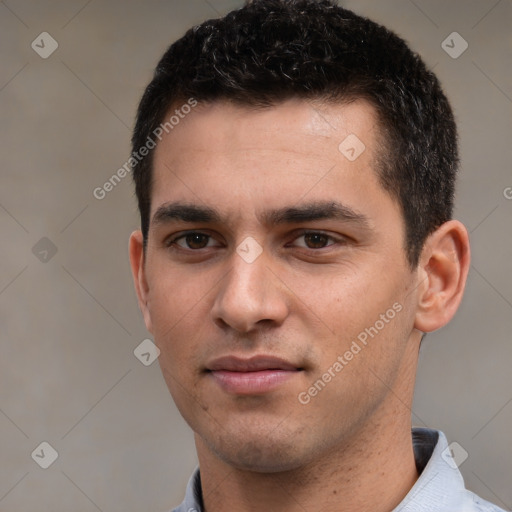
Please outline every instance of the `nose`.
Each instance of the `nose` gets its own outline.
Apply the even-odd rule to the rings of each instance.
[[[277,327],[283,323],[288,314],[289,308],[286,292],[287,288],[277,274],[273,272],[265,253],[261,254],[256,260],[249,263],[237,253],[233,253],[231,271],[221,280],[220,285],[212,310],[213,319],[219,326],[224,327],[228,326],[240,333],[248,333],[264,325]]]

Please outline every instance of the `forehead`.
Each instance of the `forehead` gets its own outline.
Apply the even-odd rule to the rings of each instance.
[[[216,101],[212,103],[201,103],[186,115],[182,115],[180,120],[173,112],[180,109],[173,107],[166,118],[173,118],[173,125],[168,133],[164,134],[164,140],[157,145],[155,161],[165,154],[168,164],[180,161],[187,150],[214,152],[233,152],[256,147],[300,153],[304,156],[325,151],[328,144],[333,151],[328,157],[337,156],[338,144],[331,145],[351,134],[358,135],[364,142],[368,149],[373,150],[374,140],[379,138],[377,115],[374,107],[366,100],[355,100],[348,103],[339,103],[293,99],[267,107],[259,107],[239,105],[226,101]],[[171,143],[176,149],[173,155],[169,154]]]
[[[226,102],[199,105],[162,138],[155,151],[152,197],[152,215],[162,204],[172,201],[193,202],[211,206],[212,201],[227,214],[240,216],[244,211],[260,209],[263,204],[277,209],[284,204],[291,205],[307,198],[308,202],[323,200],[340,200],[346,203],[357,196],[364,201],[364,192],[381,194],[383,199],[390,199],[380,185],[375,171],[380,135],[375,109],[366,101],[356,101],[345,104],[330,104],[300,100],[290,100],[280,104],[262,109],[236,105]]]

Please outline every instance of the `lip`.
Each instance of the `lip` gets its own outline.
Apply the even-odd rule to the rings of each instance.
[[[233,356],[227,356],[216,359],[206,366],[209,371],[217,371],[221,370],[233,372],[254,372],[268,370],[272,370],[295,371],[299,369],[297,366],[283,359],[277,357],[265,355],[258,355],[246,359]]]
[[[303,369],[283,359],[271,356],[260,355],[245,359],[233,356],[222,357],[211,362],[207,367],[208,373],[223,390],[229,393],[241,395],[251,395],[267,393],[279,387],[287,381],[300,373]]]

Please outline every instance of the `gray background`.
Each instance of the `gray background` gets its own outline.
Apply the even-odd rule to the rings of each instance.
[[[101,201],[93,198],[93,188],[100,186],[127,160],[136,105],[162,52],[190,26],[242,4],[237,0],[144,1],[82,0],[6,0],[0,3],[0,110],[1,114],[0,263],[0,508],[4,512],[43,511],[107,512],[164,511],[181,501],[188,476],[197,462],[191,434],[173,405],[156,362],[147,368],[132,353],[147,335],[134,297],[127,255],[127,237],[139,224],[129,175]],[[473,262],[464,304],[450,326],[427,337],[423,345],[413,415],[414,425],[440,428],[469,453],[461,468],[469,488],[509,510],[512,506],[512,445],[510,438],[512,423],[512,343],[512,229],[512,168],[512,89],[510,32],[512,9],[511,0],[351,0],[345,5],[390,27],[404,37],[438,73],[455,108],[460,127],[462,160],[456,214],[471,230]],[[41,469],[30,455],[43,440],[51,444],[60,455],[48,469]],[[48,59],[42,59],[30,46],[41,32],[48,31],[60,46]],[[454,60],[440,45],[455,30],[470,44],[466,52]],[[58,250],[53,256],[48,243],[46,236]]]

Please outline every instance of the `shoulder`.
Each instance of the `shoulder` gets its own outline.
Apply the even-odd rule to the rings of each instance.
[[[469,490],[466,490],[467,496],[468,505],[467,512],[506,512],[505,510],[483,499]],[[465,508],[462,512],[466,512]]]

